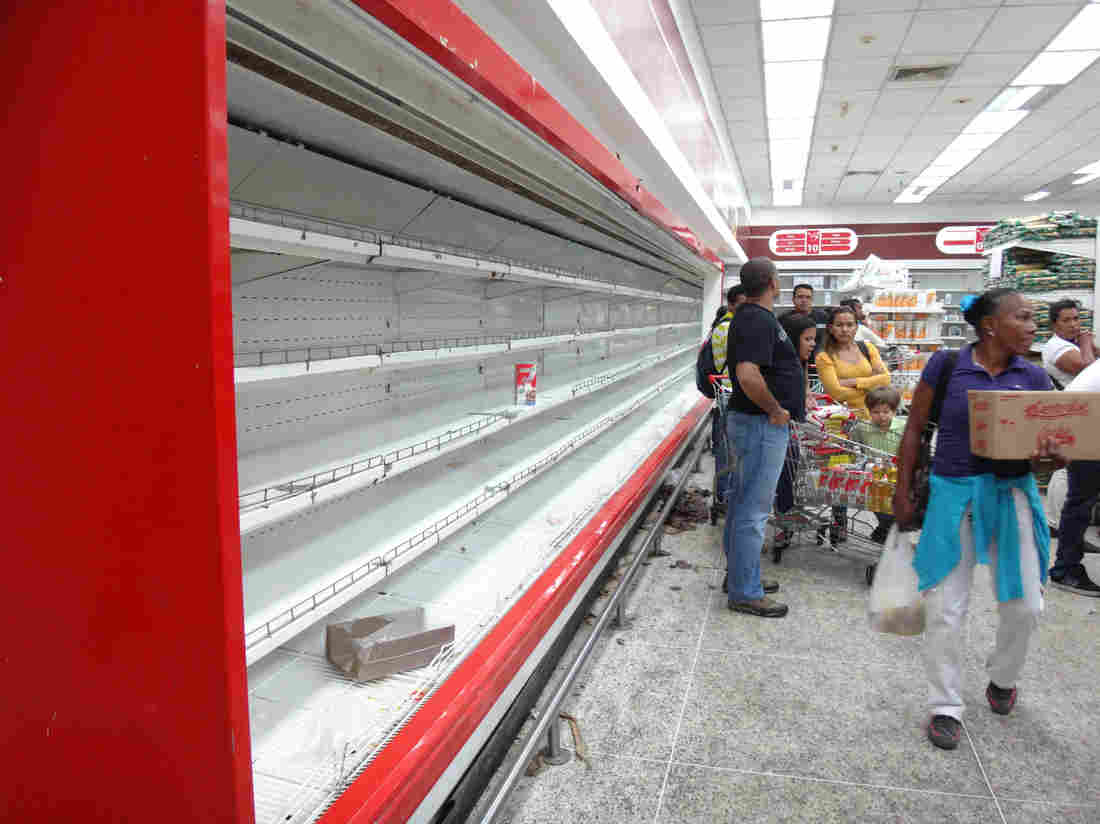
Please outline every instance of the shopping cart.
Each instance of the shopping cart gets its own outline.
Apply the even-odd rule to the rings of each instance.
[[[817,545],[835,554],[866,563],[866,581],[870,584],[883,547],[878,538],[885,537],[875,514],[891,515],[896,476],[896,444],[878,443],[886,449],[874,448],[863,442],[870,430],[868,422],[833,418],[824,422],[791,423],[791,440],[778,496],[778,506],[791,505],[783,512],[774,511],[770,519],[773,534],[765,548],[771,547],[772,561],[780,563],[785,549],[802,533],[810,533]],[[835,521],[842,513],[843,523]]]

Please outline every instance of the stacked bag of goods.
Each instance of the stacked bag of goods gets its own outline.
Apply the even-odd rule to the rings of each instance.
[[[1058,289],[1092,289],[1095,280],[1096,268],[1095,260],[1072,255],[1054,254],[1049,268],[1058,278]]]
[[[1045,343],[1050,337],[1052,333],[1050,322],[1049,304],[1042,301],[1032,301],[1032,305],[1034,312],[1034,318],[1037,328],[1034,344],[1040,344]]]
[[[1001,221],[985,235],[985,246],[992,247],[1019,241],[1045,241],[1096,236],[1096,218],[1082,216],[1075,211],[1055,211],[1046,214],[1016,219],[1007,219]]]

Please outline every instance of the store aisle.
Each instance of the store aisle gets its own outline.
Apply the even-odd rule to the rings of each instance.
[[[979,568],[969,622],[966,734],[957,752],[939,752],[926,739],[920,640],[877,635],[866,628],[864,567],[805,544],[790,549],[779,566],[763,561],[764,576],[780,580],[779,599],[791,605],[790,616],[776,621],[730,613],[721,589],[720,527],[703,526],[663,541],[671,556],[651,559],[629,599],[629,628],[605,634],[564,709],[578,718],[592,768],[577,760],[522,779],[500,821],[512,822],[954,822],[1099,822],[1100,814],[1100,602],[1049,589],[1037,647],[1029,657],[1016,710],[1008,718],[992,715],[985,700],[984,656],[991,647],[996,617],[985,568]],[[1100,579],[1100,555],[1085,560],[1095,578]],[[572,746],[567,725],[562,740]]]

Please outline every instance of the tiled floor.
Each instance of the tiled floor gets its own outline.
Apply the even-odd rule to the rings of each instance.
[[[1056,822],[1100,823],[1100,601],[1048,589],[1044,617],[1020,687],[1019,705],[1010,717],[993,716],[985,702],[983,660],[992,642],[996,616],[987,573],[979,568],[968,626],[967,711],[963,744],[954,752],[937,751],[926,740],[920,640],[878,635],[866,628],[864,567],[806,544],[789,550],[780,566],[763,559],[763,575],[778,579],[791,612],[784,620],[766,620],[729,612],[721,588],[721,527],[704,526],[663,541],[672,557],[651,559],[629,597],[629,628],[605,633],[564,709],[577,717],[590,754],[591,768],[576,760],[521,780],[499,821],[520,822]],[[1100,556],[1086,556],[1092,575],[1100,581]],[[694,568],[672,568],[682,559]]]

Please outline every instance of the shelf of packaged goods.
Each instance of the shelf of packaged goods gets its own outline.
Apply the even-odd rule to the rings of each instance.
[[[987,248],[984,253],[991,255],[1013,249],[1025,249],[1044,252],[1057,253],[1095,259],[1097,255],[1097,239],[1091,238],[1075,238],[1045,241],[1028,241],[1022,240],[1014,241]]]
[[[934,345],[941,345],[941,338],[921,340],[897,339],[889,338],[891,339],[883,339],[883,343],[892,345],[911,346]]]
[[[508,497],[488,515],[459,530],[383,580],[378,581],[323,619],[319,617],[247,669],[257,824],[302,824],[313,819],[386,747],[415,713],[427,711],[424,704],[515,608],[545,572],[553,567],[601,509],[638,471],[655,463],[654,454],[698,405],[699,394],[690,386],[673,386],[651,397],[615,426]],[[346,677],[325,658],[326,623],[421,607],[430,626],[455,625],[455,639],[428,667],[361,683]],[[611,560],[610,551],[596,561],[590,580]],[[538,665],[538,655],[524,657],[525,667]],[[555,580],[554,587],[571,586],[571,582]]]
[[[609,338],[659,333],[698,327],[698,322],[686,322],[586,332],[537,333],[457,336],[376,344],[326,346],[235,354],[234,380],[237,385],[346,371],[365,370],[375,373],[430,364],[454,363],[503,355],[514,352],[547,349]]]
[[[469,411],[476,400],[465,398],[442,398],[411,414],[396,416],[383,423],[373,422],[316,439],[242,455],[239,460],[241,530],[244,536],[308,509],[319,499],[348,494],[356,489],[391,481],[402,473],[442,457],[512,425],[529,420],[695,350],[695,342],[670,347],[619,364],[610,369],[539,390],[536,406],[499,405],[484,411]],[[348,450],[366,441],[376,445],[368,452]],[[502,401],[508,390],[503,389],[496,394]]]
[[[864,308],[866,314],[942,314],[945,308],[941,305],[936,305],[922,308],[918,307],[888,307],[866,306]]]
[[[1085,309],[1094,309],[1094,294],[1093,290],[1067,289],[1065,290],[1055,290],[1043,292],[1019,292],[1025,299],[1030,301],[1048,303],[1061,300],[1075,300]]]
[[[480,518],[533,478],[589,442],[664,391],[687,383],[691,365],[677,360],[640,374],[636,382],[623,381],[575,402],[570,415],[527,421],[454,452],[445,468],[423,464],[383,484],[350,490],[321,489],[310,508],[242,535],[246,658],[250,664],[370,587],[375,585],[467,524]]]

